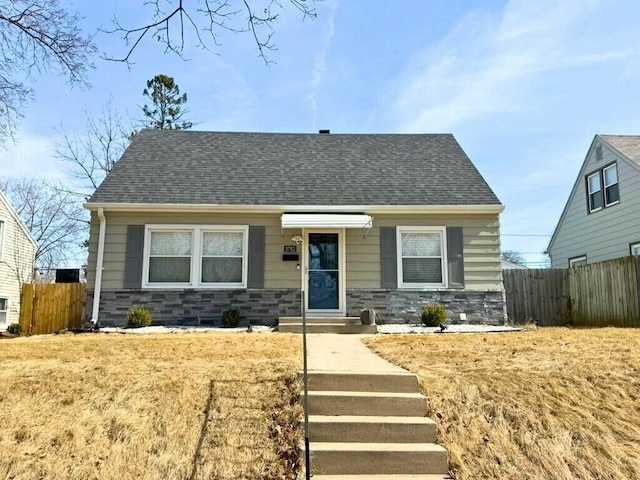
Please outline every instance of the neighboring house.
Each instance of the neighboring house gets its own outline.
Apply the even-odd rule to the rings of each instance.
[[[22,222],[2,192],[0,190],[0,330],[5,330],[8,325],[19,321],[21,292],[22,284],[31,282],[33,278],[35,257],[37,246],[35,241],[29,231]]]
[[[529,268],[525,266],[520,264],[505,260],[501,260],[502,269],[526,269]]]
[[[590,147],[548,247],[553,268],[569,268],[631,255],[640,255],[640,136],[596,135]]]
[[[85,206],[92,212],[87,279],[87,314],[102,325],[123,325],[128,308],[139,303],[150,309],[155,323],[218,322],[222,311],[236,306],[251,323],[274,324],[280,316],[301,316],[301,287],[303,286],[308,317],[357,315],[362,308],[375,308],[384,322],[417,321],[419,308],[428,302],[443,302],[453,323],[465,318],[470,322],[505,323],[498,220],[503,207],[452,135],[389,135],[230,133],[148,130],[141,132]]]

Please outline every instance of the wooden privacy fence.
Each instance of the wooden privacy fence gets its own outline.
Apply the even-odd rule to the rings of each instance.
[[[554,326],[570,324],[584,326],[615,326],[640,327],[640,257],[626,257],[570,269],[518,269],[504,270],[503,274],[506,297],[507,315],[512,323],[522,323],[533,321],[542,326]]]
[[[80,283],[69,283],[67,284],[24,284],[22,290],[20,321],[25,335],[48,334],[67,329],[82,329],[83,317],[83,308],[85,289],[85,285]]]

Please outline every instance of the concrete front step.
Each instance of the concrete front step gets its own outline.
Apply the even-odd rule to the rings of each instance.
[[[359,317],[309,317],[309,315],[306,319],[307,323],[322,324],[331,324],[354,325],[361,325],[361,321]],[[279,325],[292,324],[302,324],[302,317],[279,317],[278,322]]]
[[[309,415],[344,415],[424,417],[427,411],[427,400],[425,396],[419,393],[364,392],[340,391],[309,391]]]
[[[438,474],[420,474],[416,475],[408,474],[373,475],[359,475],[314,475],[312,480],[450,480],[453,478],[447,474],[446,475]]]
[[[311,442],[330,442],[338,439],[342,442],[367,443],[371,442],[382,443],[435,443],[437,438],[435,422],[427,417],[374,416],[347,416],[309,415],[309,434]]]
[[[410,373],[362,373],[340,372],[312,372],[308,372],[309,386],[309,390],[318,391],[350,391],[373,392],[414,393],[420,391],[417,375]]]
[[[377,325],[364,325],[356,324],[352,325],[317,323],[307,323],[307,333],[311,334],[320,333],[351,334],[373,334],[377,333]],[[284,324],[278,326],[278,331],[284,333],[294,333],[301,334],[303,330],[302,324]]]
[[[386,474],[440,474],[445,475],[448,471],[447,451],[442,447],[431,443],[354,443],[332,442],[311,442],[310,447],[312,458],[312,473],[320,475],[354,474],[361,475]]]

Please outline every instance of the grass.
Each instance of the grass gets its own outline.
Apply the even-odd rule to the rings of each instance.
[[[518,334],[395,336],[374,337],[365,341],[372,349],[391,361],[418,374],[423,392],[429,397],[429,415],[437,420],[440,443],[448,449],[451,469],[456,479],[534,479],[539,480],[588,479],[640,479],[640,329],[612,329],[573,330],[562,328],[545,328]]]
[[[39,479],[256,479],[294,479],[298,473],[301,429],[297,427],[302,411],[294,402],[299,394],[299,383],[291,376],[301,368],[301,339],[294,335],[186,333],[169,335],[138,335],[100,334],[45,336],[0,341],[0,478]]]

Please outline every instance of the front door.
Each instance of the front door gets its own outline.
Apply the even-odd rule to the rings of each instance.
[[[327,314],[343,314],[343,286],[344,280],[342,272],[342,254],[341,231],[324,231],[322,232],[308,232],[307,241],[307,302],[307,309],[309,313],[318,315]]]

